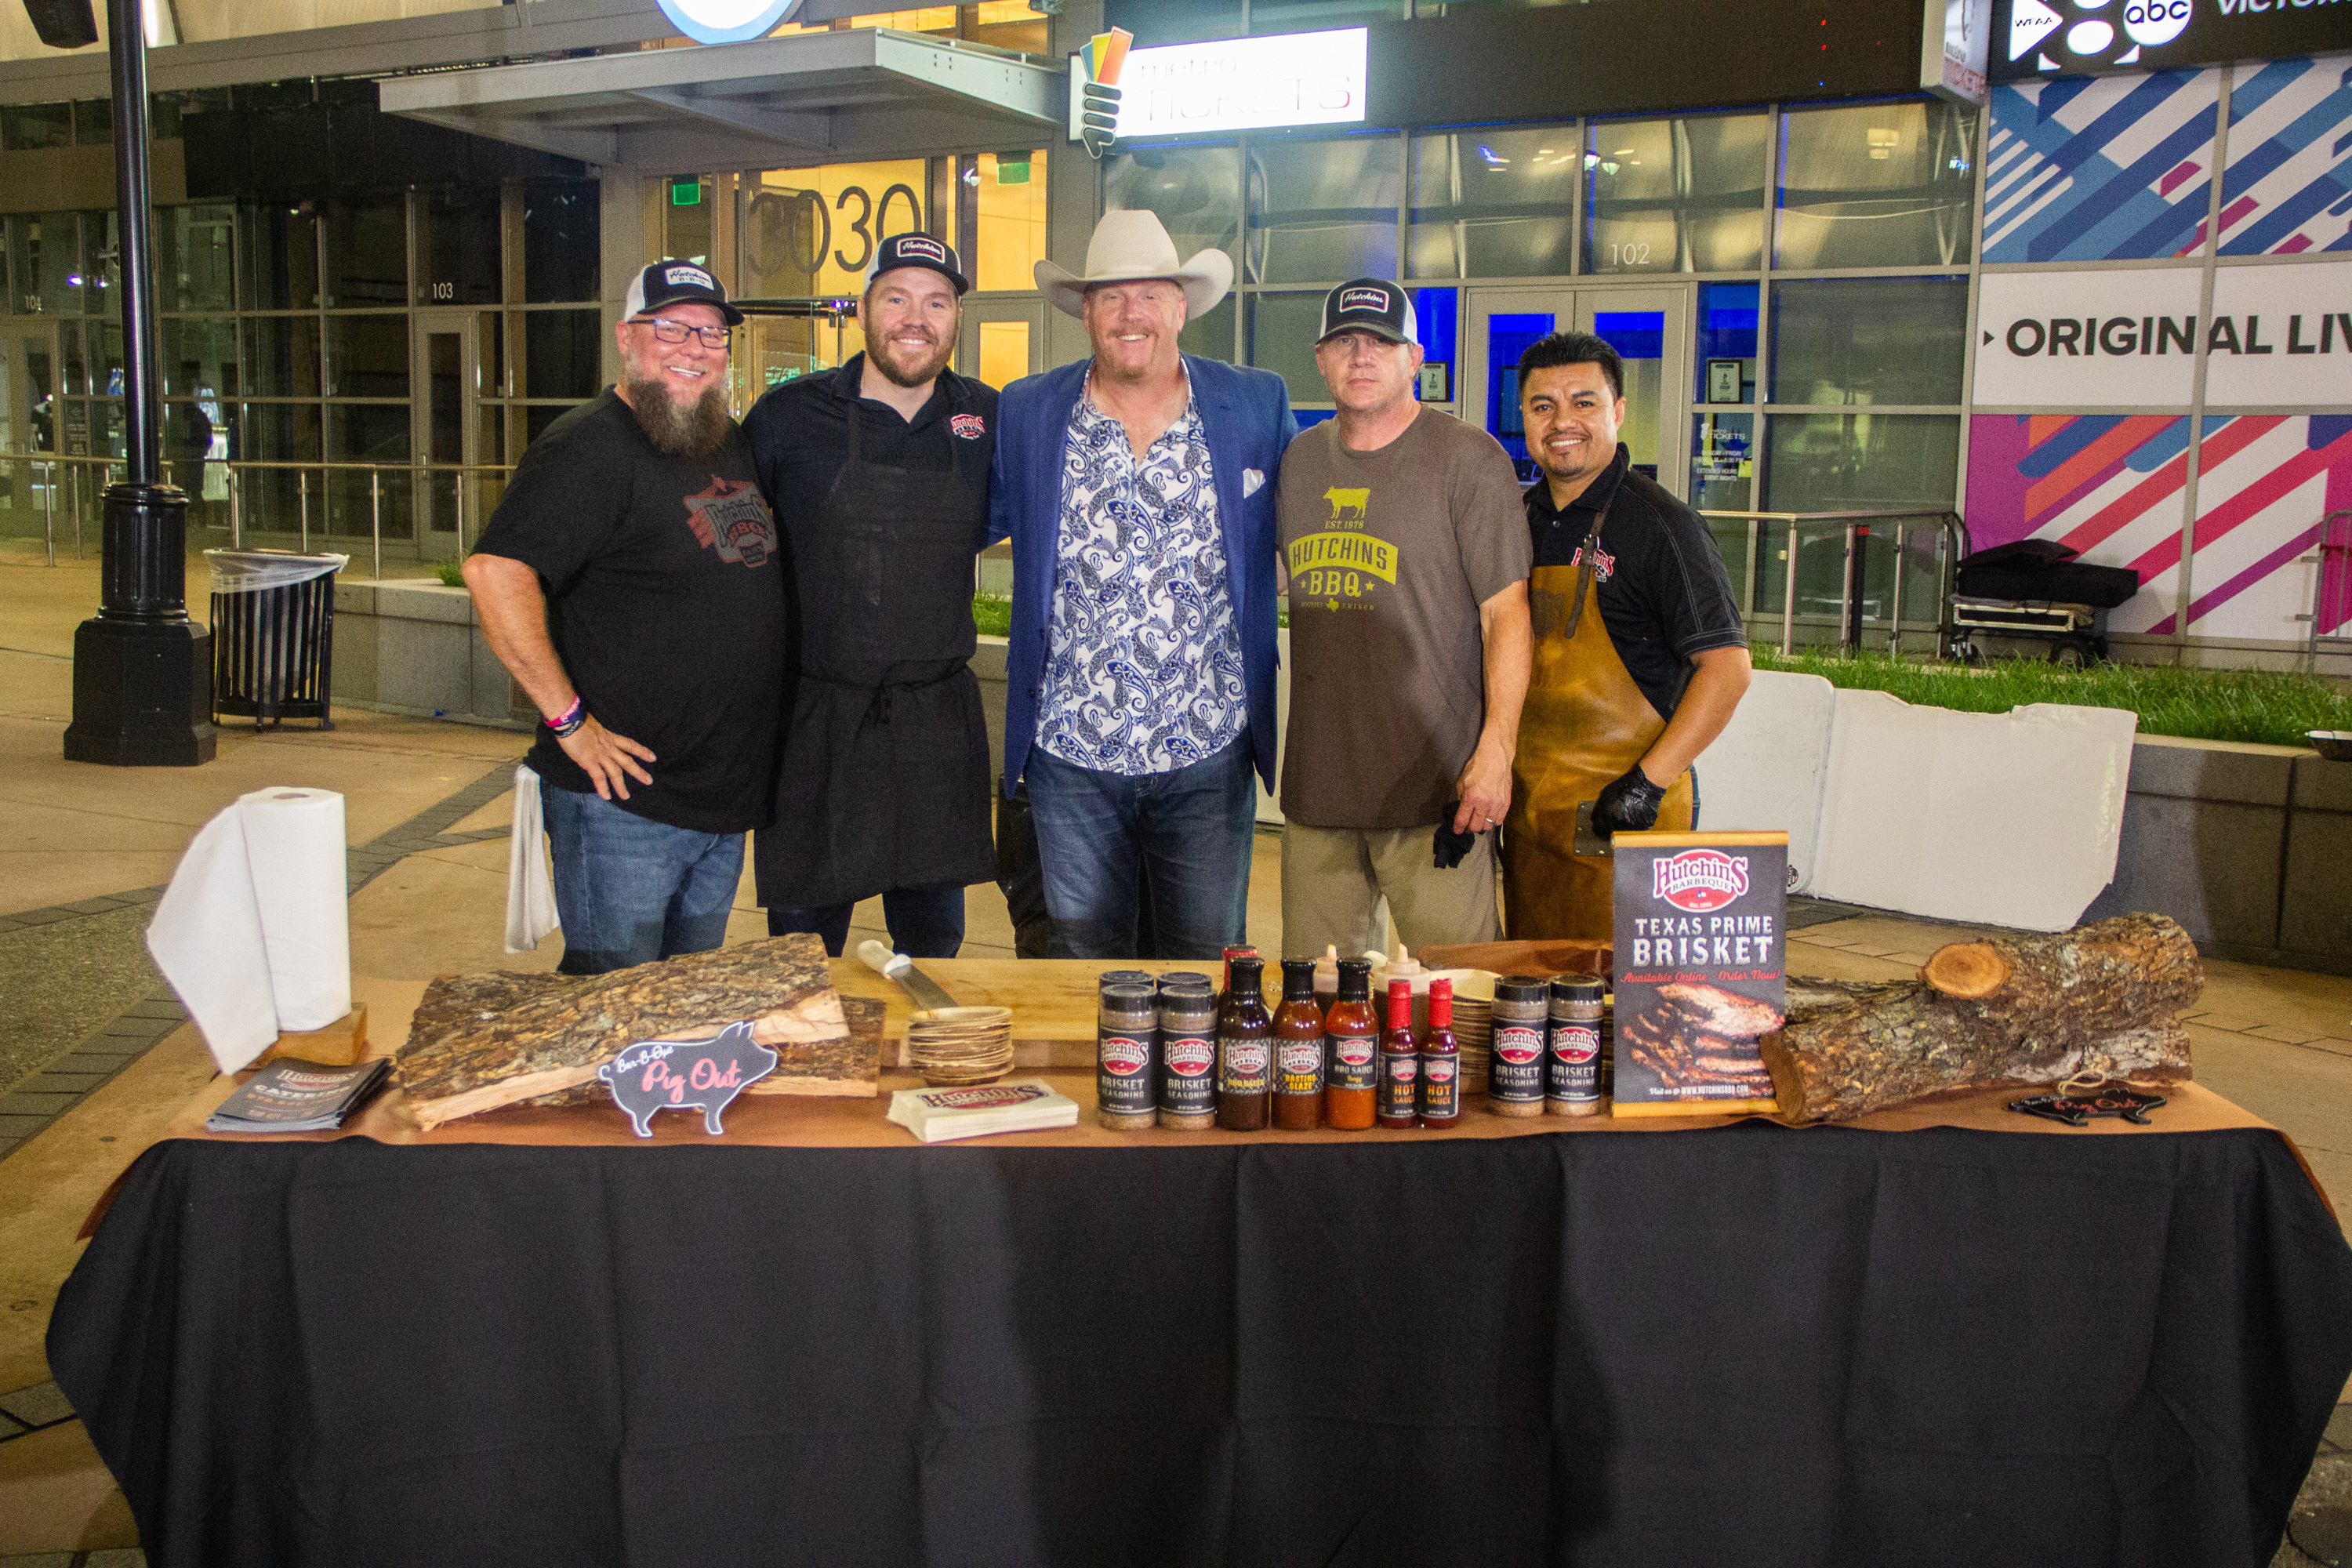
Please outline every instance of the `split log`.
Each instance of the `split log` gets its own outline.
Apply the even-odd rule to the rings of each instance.
[[[824,1083],[797,1092],[871,1095],[877,1091],[878,1063],[870,1051],[862,1064],[853,1062],[849,1030],[820,939],[801,932],[588,977],[504,974],[439,977],[429,987],[393,1070],[409,1107],[427,1130],[449,1120],[518,1102],[566,1103],[600,1093],[594,1070],[635,1040],[712,1035],[730,1022],[751,1018],[755,1039],[780,1052],[777,1074]]]
[[[1926,984],[1952,1002],[1956,1012],[2013,1040],[2081,1043],[2178,1014],[2202,993],[2202,964],[2193,942],[2179,924],[2159,913],[2118,916],[2057,935],[2015,935],[1946,946],[1936,952],[1920,973]]]
[[[2081,1076],[2168,1084],[2192,1077],[2189,1043],[2177,1015],[2201,992],[2201,964],[2183,931],[2162,916],[2135,915],[2101,921],[2063,935],[2004,937],[1945,948],[1931,959],[1919,982],[1846,983],[1790,978],[1787,1026],[1758,1042],[1782,1115],[1798,1122],[1846,1120],[1931,1095],[2012,1085],[2051,1085]]]

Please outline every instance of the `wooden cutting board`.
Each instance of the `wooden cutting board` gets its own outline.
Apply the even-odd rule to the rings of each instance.
[[[1155,973],[1185,969],[1220,977],[1219,962],[997,960],[920,960],[915,965],[950,994],[960,1005],[1000,1005],[1010,1009],[1016,1068],[1090,1068],[1095,1064],[1099,973],[1111,969],[1135,969]],[[883,1065],[910,1066],[906,1048],[907,1020],[913,1007],[900,988],[853,957],[833,960],[833,981],[843,997],[874,997],[885,1002]]]

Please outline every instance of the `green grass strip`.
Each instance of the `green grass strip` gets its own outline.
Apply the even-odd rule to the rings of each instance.
[[[1868,653],[1843,659],[1827,652],[1801,651],[1787,658],[1760,647],[1752,652],[1757,668],[1818,675],[1839,688],[1884,690],[1911,703],[1965,711],[2005,712],[2021,704],[2054,703],[2115,708],[2135,712],[2142,733],[2229,742],[2305,747],[2309,730],[2352,730],[2352,696],[2341,685],[2294,673],[2105,663],[2077,671],[2036,659],[1997,660],[1979,667],[1912,662]]]

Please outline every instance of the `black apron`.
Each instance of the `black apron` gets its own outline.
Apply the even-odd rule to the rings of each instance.
[[[862,460],[863,404],[850,405],[845,460],[812,525],[789,526],[799,618],[799,663],[788,688],[789,727],[782,742],[773,826],[755,834],[753,857],[761,905],[823,908],[905,888],[968,885],[994,879],[987,733],[978,683],[968,664],[975,649],[973,558],[986,542],[986,518],[961,475],[961,438],[950,436],[950,467],[946,472],[887,467]]]

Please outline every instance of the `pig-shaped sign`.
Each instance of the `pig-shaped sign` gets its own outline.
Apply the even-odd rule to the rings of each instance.
[[[663,1108],[699,1108],[708,1135],[722,1135],[722,1110],[747,1087],[775,1069],[779,1054],[754,1040],[750,1020],[730,1024],[715,1037],[698,1040],[657,1039],[634,1043],[598,1070],[597,1077],[607,1084],[615,1102],[629,1115],[637,1136],[650,1137],[653,1114]]]

